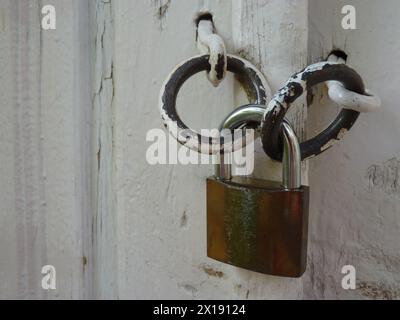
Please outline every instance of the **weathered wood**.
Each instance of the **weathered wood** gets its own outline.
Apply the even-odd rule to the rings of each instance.
[[[238,0],[234,0],[232,9],[233,15],[233,37],[234,51],[243,57],[248,59],[261,69],[274,92],[281,88],[292,74],[301,70],[307,65],[308,39],[308,0],[290,1]],[[256,161],[255,176],[281,180],[281,171],[278,164],[267,159],[260,145],[256,151]],[[288,118],[292,121],[297,134],[301,141],[305,140],[305,125],[307,117],[306,99],[298,99],[293,108],[288,114]],[[307,183],[307,163],[303,164],[303,181]],[[236,103],[243,102],[240,92],[236,90],[237,98]]]
[[[41,29],[41,11],[42,1],[2,0],[1,6],[4,27],[0,34],[1,103],[0,112],[1,125],[0,142],[1,155],[0,182],[0,298],[25,298],[38,299],[42,298],[77,299],[90,296],[91,280],[88,270],[90,261],[90,231],[91,199],[90,193],[91,139],[91,122],[90,79],[87,23],[88,19],[87,1],[76,0],[68,1],[56,0],[51,2],[62,16],[57,22],[57,30],[45,31]],[[41,288],[42,266],[52,264],[57,270],[57,291],[46,291]]]
[[[206,210],[205,203],[206,177],[212,173],[212,166],[150,166],[144,157],[149,144],[144,143],[147,130],[161,127],[157,106],[158,93],[165,78],[177,63],[199,53],[196,51],[194,18],[200,10],[210,10],[214,15],[217,31],[225,40],[229,52],[239,54],[259,65],[275,90],[282,85],[291,74],[306,65],[307,49],[307,1],[233,1],[233,8],[230,1],[168,1],[136,2],[122,0],[113,2],[115,22],[115,101],[115,138],[114,142],[116,209],[118,224],[118,297],[125,298],[297,298],[302,296],[301,280],[289,280],[265,276],[221,264],[206,257]],[[231,77],[214,90],[203,73],[185,84],[178,100],[178,109],[187,123],[196,128],[216,128],[226,113],[239,105],[238,93],[240,89],[233,86]],[[266,172],[266,157],[260,152],[258,172]],[[280,179],[280,166],[274,165],[269,169]],[[300,103],[298,121],[302,123],[305,117]]]
[[[112,6],[114,2],[97,0],[90,3],[92,24],[91,28],[92,44],[94,44],[92,51],[94,59],[92,67],[93,81],[92,101],[93,105],[93,133],[94,155],[92,159],[93,179],[92,183],[93,193],[94,209],[92,218],[93,264],[94,297],[100,299],[111,299],[119,297],[116,278],[117,272],[117,253],[116,249],[117,239],[116,221],[117,217],[114,207],[115,191],[113,182],[114,164],[114,115],[115,111],[114,98],[115,91],[114,84],[114,30]]]
[[[164,79],[177,64],[187,58],[198,54],[195,38],[196,28],[193,20],[198,12],[207,8],[216,13],[218,32],[230,39],[230,2],[209,1],[210,7],[197,1],[145,1],[135,2],[124,0],[114,2],[115,24],[115,107],[115,140],[114,144],[115,170],[116,210],[118,222],[118,289],[120,298],[181,298],[230,296],[233,284],[211,276],[211,270],[219,270],[219,265],[206,258],[205,178],[212,173],[212,165],[190,166],[175,165],[151,166],[146,161],[146,150],[152,143],[145,141],[148,130],[156,128],[163,129],[158,108],[158,96]],[[189,80],[181,91],[178,100],[178,109],[187,123],[196,128],[217,128],[224,116],[233,106],[232,77],[215,90],[204,73]],[[217,291],[215,280],[221,287]]]

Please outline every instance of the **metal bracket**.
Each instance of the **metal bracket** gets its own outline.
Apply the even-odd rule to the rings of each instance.
[[[349,90],[344,87],[340,82],[336,81],[327,81],[328,90],[328,94],[331,100],[343,107],[344,109],[348,109],[353,110],[359,112],[375,112],[381,108],[381,102],[380,98],[369,90],[365,90],[365,94],[360,94]],[[346,64],[346,60],[334,54],[331,54],[326,61]]]
[[[223,39],[219,35],[215,33],[215,29],[211,14],[206,14],[205,16],[200,16],[197,22],[197,46],[201,54],[209,54],[210,71],[208,73],[208,78],[211,83],[216,87],[222,82],[225,77],[227,69],[227,57],[226,48]]]

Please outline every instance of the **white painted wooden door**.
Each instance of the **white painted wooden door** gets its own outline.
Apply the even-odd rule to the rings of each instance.
[[[122,299],[204,299],[400,298],[398,168],[399,160],[396,85],[400,79],[398,68],[400,40],[386,33],[400,28],[395,13],[400,6],[397,1],[353,1],[357,14],[357,30],[344,30],[341,25],[343,1],[292,0],[235,0],[231,1],[183,0],[70,0],[0,0],[0,76],[1,82],[0,137],[0,298],[69,299],[99,298]],[[354,128],[339,145],[303,166],[303,181],[311,184],[310,229],[307,273],[300,279],[288,279],[266,276],[224,265],[206,257],[205,178],[213,173],[210,165],[150,165],[146,160],[146,152],[150,144],[145,137],[149,130],[162,127],[157,104],[162,82],[176,64],[196,54],[194,17],[203,10],[212,11],[218,33],[224,38],[228,52],[244,57],[261,69],[274,92],[280,88],[289,76],[312,62],[320,61],[335,47],[349,54],[349,62],[363,77],[367,85],[383,98],[384,110],[374,115],[362,115]],[[185,84],[178,99],[179,111],[188,124],[196,129],[217,127],[227,112],[244,103],[242,90],[230,76],[215,90],[201,73]],[[326,125],[340,108],[328,103],[323,87],[314,91],[313,105],[307,109],[305,99],[298,101],[291,114],[299,137],[312,136]],[[255,176],[280,179],[280,166],[267,160],[258,142]],[[57,12],[57,30],[41,30],[41,7],[52,4]],[[357,271],[357,290],[344,290],[341,285],[344,265],[353,265]],[[56,269],[57,290],[43,290],[41,269],[50,264]]]

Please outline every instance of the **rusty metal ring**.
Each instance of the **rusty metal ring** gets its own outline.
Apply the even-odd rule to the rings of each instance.
[[[215,154],[220,152],[223,138],[217,137],[203,136],[199,133],[187,127],[178,114],[176,110],[176,101],[178,93],[184,82],[192,76],[202,71],[210,71],[209,55],[203,55],[190,58],[177,66],[169,76],[165,82],[160,93],[160,112],[164,125],[172,136],[176,138],[179,143],[195,151],[205,154]],[[271,95],[271,91],[267,82],[259,70],[249,62],[237,56],[228,55],[227,70],[235,74],[238,80],[245,90],[250,101],[256,104],[266,105]],[[228,146],[224,146],[225,151],[229,152],[238,150],[242,148],[242,139],[239,139]]]
[[[328,62],[320,62],[312,65],[291,77],[286,84],[273,98],[267,107],[262,122],[261,136],[264,151],[274,160],[281,161],[283,153],[282,138],[282,130],[281,125],[286,114],[292,103],[311,87],[323,82],[332,80],[341,82],[346,89],[361,94],[365,94],[365,89],[363,81],[356,71],[343,64]],[[340,140],[346,132],[350,130],[360,113],[352,110],[342,109],[334,121],[323,131],[313,138],[301,143],[301,148],[302,160],[314,157],[332,147],[335,142]]]

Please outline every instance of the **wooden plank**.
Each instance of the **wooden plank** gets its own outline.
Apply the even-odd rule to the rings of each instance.
[[[113,3],[115,23],[114,98],[115,118],[113,152],[115,158],[114,167],[115,212],[117,220],[118,297],[123,298],[222,298],[298,298],[302,296],[302,285],[300,280],[279,279],[249,272],[221,264],[206,257],[206,243],[205,178],[212,173],[212,166],[150,165],[146,162],[146,152],[151,143],[145,143],[148,130],[162,127],[157,107],[158,94],[163,81],[176,64],[196,54],[194,17],[201,9],[213,12],[218,32],[225,40],[229,52],[240,53],[260,66],[275,89],[279,87],[292,73],[305,66],[307,49],[307,1],[233,1],[233,9],[229,1],[138,1],[119,0]],[[231,77],[215,90],[205,79],[205,75],[199,75],[186,83],[178,100],[180,115],[194,128],[217,128],[225,113],[238,106],[237,90]],[[304,105],[299,103],[298,125],[305,119]],[[258,172],[266,172],[265,157],[259,152],[261,159]],[[280,168],[275,164],[274,174],[280,177]]]
[[[92,23],[91,30],[93,45],[93,90],[92,94],[93,108],[93,140],[95,153],[92,159],[93,171],[93,193],[95,205],[92,220],[92,233],[94,266],[93,270],[94,288],[94,297],[98,299],[112,299],[117,297],[116,266],[117,261],[116,248],[116,213],[114,209],[114,194],[113,182],[114,160],[114,90],[114,30],[112,19],[112,6],[113,2],[109,1],[96,0],[91,3],[91,13]]]
[[[308,40],[308,0],[291,1],[235,0],[233,4],[233,43],[235,52],[253,62],[264,74],[274,93],[283,86],[291,75],[303,69],[307,64]],[[275,180],[281,180],[281,172],[280,165],[267,159],[259,143],[256,149],[256,165],[254,174],[258,177],[269,178]],[[306,99],[298,99],[289,111],[288,117],[292,122],[299,137],[302,142],[307,137],[305,128],[307,117]],[[303,182],[307,184],[307,164],[303,163]],[[237,104],[244,103],[242,96],[237,89]]]
[[[51,1],[60,15],[56,30],[46,31],[41,29],[41,1],[20,1],[2,0],[0,6],[4,13],[4,31],[0,32],[1,95],[0,119],[2,119],[0,145],[2,149],[0,175],[1,184],[0,201],[0,250],[1,254],[0,267],[1,298],[25,298],[38,299],[43,298],[76,299],[85,297],[84,287],[90,292],[91,281],[86,272],[85,257],[90,250],[87,237],[90,233],[88,221],[91,210],[91,197],[87,183],[90,179],[90,129],[91,109],[89,83],[89,68],[87,28],[81,28],[88,19],[87,1]],[[53,265],[57,272],[57,291],[44,291],[41,286],[41,267],[48,264]]]

